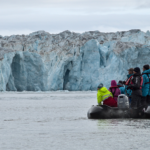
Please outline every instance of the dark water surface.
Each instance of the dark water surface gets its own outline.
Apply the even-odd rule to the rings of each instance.
[[[8,92],[0,94],[0,121],[1,119],[0,128],[0,150],[127,150],[131,149],[140,150],[150,150],[150,120],[121,119],[109,120],[91,120],[87,119],[87,112],[91,105],[96,104],[96,92],[63,92],[24,92],[20,93],[16,92]]]

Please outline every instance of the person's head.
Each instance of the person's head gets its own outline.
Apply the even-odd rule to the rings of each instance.
[[[97,88],[98,91],[100,89],[104,86],[102,85],[104,84],[100,83]]]
[[[128,71],[129,76],[131,74],[133,74],[134,69],[132,68],[131,67]]]
[[[149,68],[149,65],[144,65],[143,67],[143,71],[148,70],[149,70],[150,66]]]
[[[134,74],[141,73],[140,69],[141,68],[138,67],[134,68],[133,74],[134,72]]]
[[[119,81],[117,85],[119,86],[123,86],[123,81]]]
[[[116,80],[111,80],[111,87],[117,87],[117,83]]]

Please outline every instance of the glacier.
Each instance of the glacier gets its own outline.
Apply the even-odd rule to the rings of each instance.
[[[99,83],[103,83],[108,88],[112,79],[117,81],[126,79],[127,69],[139,66],[142,70],[142,66],[146,64],[150,64],[150,31],[144,32],[138,29],[133,30],[111,33],[105,33],[98,31],[91,31],[83,33],[76,33],[68,31],[65,31],[58,34],[53,34],[43,31],[39,31],[26,35],[0,36],[0,91],[54,91],[58,90],[81,91],[96,90]]]

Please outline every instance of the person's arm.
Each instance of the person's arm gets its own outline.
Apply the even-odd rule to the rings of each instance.
[[[100,92],[98,92],[97,95],[97,101],[100,106],[102,101],[102,96]]]
[[[142,77],[143,77],[143,81],[142,88],[143,88],[146,82],[146,78],[144,74]]]

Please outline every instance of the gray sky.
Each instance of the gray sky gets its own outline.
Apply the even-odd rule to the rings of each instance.
[[[124,31],[132,29],[140,29],[144,31],[150,30],[150,0],[90,0],[0,0],[0,35],[24,34],[28,34],[40,30],[44,30],[50,33],[58,33],[63,31],[68,30],[76,32],[82,32],[89,31],[98,30],[102,32],[109,32]]]

